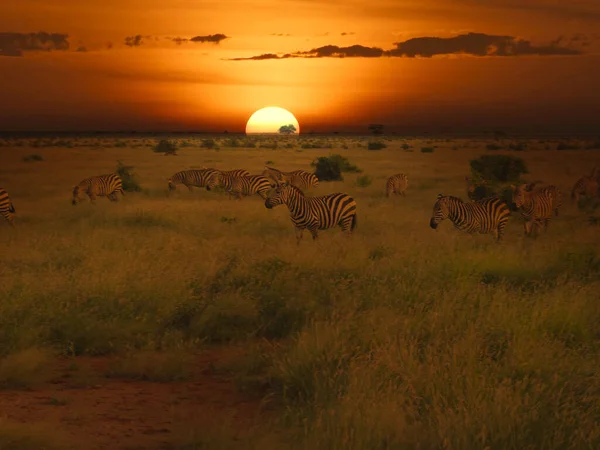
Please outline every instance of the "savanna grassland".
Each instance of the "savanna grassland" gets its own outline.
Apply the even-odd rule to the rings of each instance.
[[[594,449],[600,447],[600,230],[568,199],[572,184],[600,161],[599,149],[556,150],[558,141],[531,140],[525,151],[489,150],[491,139],[386,139],[387,149],[367,150],[368,137],[333,137],[280,138],[278,148],[231,148],[221,136],[213,148],[202,148],[200,139],[190,138],[174,157],[153,153],[148,139],[73,138],[53,147],[13,140],[0,147],[0,184],[10,195],[16,209],[15,230],[0,222],[0,449],[85,448],[205,449]],[[342,155],[363,172],[344,172],[344,181],[324,182],[307,194],[349,193],[358,203],[358,227],[351,238],[336,229],[323,231],[314,243],[307,231],[299,247],[285,205],[268,211],[259,196],[230,201],[225,193],[182,187],[169,194],[166,180],[175,172],[189,168],[246,169],[259,174],[267,163],[282,170],[311,169],[310,162],[331,152]],[[466,197],[464,179],[471,159],[489,153],[521,156],[530,172],[525,179],[556,184],[565,194],[561,213],[537,239],[523,237],[523,220],[513,212],[501,244],[490,235],[465,235],[444,220],[436,233],[428,226],[437,193]],[[104,198],[71,206],[71,188],[84,177],[114,172],[118,159],[131,166],[142,190],[128,193],[115,204]],[[410,175],[406,197],[385,198],[385,179],[398,171]]]

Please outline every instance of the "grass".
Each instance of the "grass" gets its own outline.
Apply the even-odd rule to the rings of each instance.
[[[357,146],[366,139],[321,136],[296,139],[296,148],[287,148],[287,138],[279,138],[277,149],[261,148],[259,139],[231,148],[215,137],[215,148],[201,148],[201,141],[190,139],[177,158],[160,159],[147,148],[109,146],[106,141],[54,151],[39,165],[21,160],[33,151],[26,145],[0,149],[0,176],[17,209],[16,229],[0,233],[3,255],[0,270],[0,388],[34,387],[45,355],[35,348],[46,348],[63,355],[115,355],[116,363],[106,372],[111,376],[165,382],[194,378],[187,353],[207,345],[253,344],[247,356],[228,368],[243,391],[266,397],[279,412],[278,420],[234,441],[226,423],[201,429],[183,420],[174,448],[259,448],[322,449],[408,448],[571,449],[600,447],[600,306],[600,240],[584,214],[566,200],[560,215],[538,239],[525,239],[519,214],[512,214],[503,244],[496,244],[491,236],[465,236],[444,220],[436,233],[427,226],[438,192],[466,198],[464,176],[469,174],[469,161],[487,153],[487,141],[412,139],[409,148],[436,147],[433,154],[401,151],[406,140],[386,139],[387,148],[375,152]],[[228,202],[227,195],[199,190],[165,196],[167,177],[192,165],[229,169],[241,167],[258,174],[272,158],[285,170],[311,169],[311,161],[343,148],[344,159],[369,175],[347,177],[344,181],[321,182],[310,195],[347,191],[358,203],[358,229],[350,240],[338,230],[323,231],[315,243],[307,233],[298,248],[286,207],[267,210],[258,196]],[[520,139],[526,149],[520,153],[534,179],[555,183],[565,193],[598,157],[593,150],[545,151],[542,147],[558,143]],[[133,164],[144,193],[131,192],[114,204],[100,197],[95,204],[70,205],[70,187],[85,176],[112,172],[117,158]],[[413,182],[401,202],[384,197],[386,177],[397,172],[407,173]],[[495,154],[514,154],[514,150],[498,149]]]

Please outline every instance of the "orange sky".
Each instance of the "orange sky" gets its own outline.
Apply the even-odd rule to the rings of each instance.
[[[264,106],[279,106],[294,112],[303,131],[366,131],[369,123],[383,123],[389,127],[462,130],[498,128],[532,130],[600,130],[600,0],[372,0],[167,0],[6,0],[0,3],[0,130],[156,130],[243,131],[250,114]]]

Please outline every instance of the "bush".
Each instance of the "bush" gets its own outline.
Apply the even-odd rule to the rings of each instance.
[[[422,147],[420,151],[422,152],[420,153],[432,153],[436,150],[435,149],[434,147]]]
[[[556,150],[562,151],[567,150],[576,150],[580,149],[580,146],[576,144],[572,144],[567,142],[560,142],[557,146]]]
[[[23,161],[26,162],[42,161],[44,160],[42,156],[38,154],[33,154],[31,155],[30,155],[23,157]]]
[[[142,189],[137,180],[135,175],[130,171],[133,170],[134,166],[125,166],[120,159],[117,166],[116,172],[122,180],[123,185],[123,189],[128,192],[138,192],[142,190]]]
[[[157,153],[163,153],[166,155],[176,155],[176,152],[177,148],[176,144],[168,140],[160,140],[157,144],[157,145],[153,147],[153,151]]]
[[[478,159],[470,161],[471,170],[474,176],[479,177],[485,180],[489,183],[501,183],[518,182],[522,174],[528,174],[529,172],[524,162],[521,158],[505,155],[483,155]]]
[[[211,149],[216,147],[216,143],[214,139],[203,139],[200,146],[202,148],[207,148]]]
[[[387,146],[384,142],[380,141],[370,141],[368,144],[368,150],[380,150],[386,148]]]
[[[410,145],[406,144],[408,143],[403,143],[401,146],[402,149],[406,151],[409,149],[410,149]]]
[[[527,148],[528,147],[526,143],[522,142],[516,142],[518,143],[513,143],[509,144],[509,149],[515,151],[525,151]]]
[[[370,176],[366,175],[361,175],[357,177],[356,182],[356,186],[359,187],[367,187],[371,185],[372,183],[372,179]]]
[[[489,150],[494,151],[503,149],[501,148],[503,147],[499,145],[494,143],[491,143],[486,145],[486,149]]]
[[[311,166],[316,168],[315,174],[320,181],[342,181],[343,179],[342,172],[346,172],[361,173],[362,171],[350,163],[347,158],[337,154],[334,154],[327,157],[320,157],[311,163]]]

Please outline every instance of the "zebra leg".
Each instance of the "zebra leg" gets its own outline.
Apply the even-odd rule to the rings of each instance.
[[[531,229],[531,222],[529,221],[525,221],[524,226],[525,235],[528,236],[530,235]]]
[[[193,191],[193,190],[192,186],[185,183],[184,184],[188,189],[191,194]]]
[[[89,199],[90,197],[90,202],[95,205],[96,203],[96,196],[91,192],[89,192],[88,195]]]
[[[309,230],[312,235],[313,240],[316,240],[318,237],[318,233],[317,229],[313,229]]]

